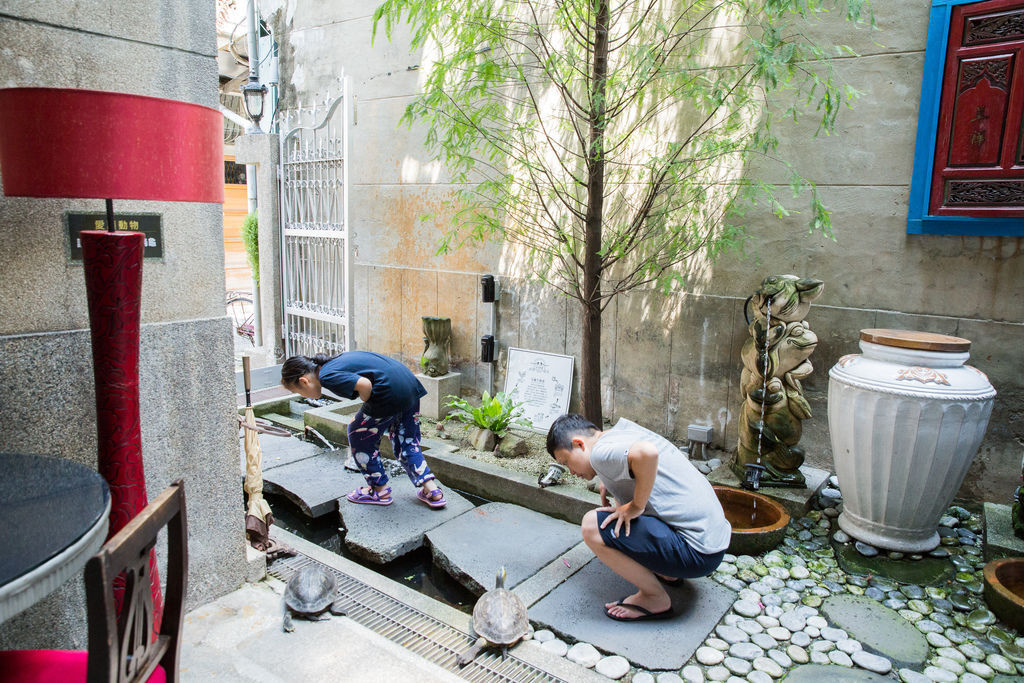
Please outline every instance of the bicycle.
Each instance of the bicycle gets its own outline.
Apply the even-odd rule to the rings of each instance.
[[[247,338],[251,344],[255,347],[255,320],[251,296],[248,292],[236,291],[228,291],[226,303],[227,311],[233,321],[235,333],[240,336]]]

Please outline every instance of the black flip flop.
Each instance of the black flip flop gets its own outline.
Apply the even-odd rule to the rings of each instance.
[[[660,612],[652,612],[644,607],[624,602],[628,598],[623,598],[614,604],[626,607],[641,612],[640,616],[632,617],[621,617],[613,615],[606,608],[605,613],[608,618],[618,621],[629,622],[666,619],[674,615],[672,607]]]

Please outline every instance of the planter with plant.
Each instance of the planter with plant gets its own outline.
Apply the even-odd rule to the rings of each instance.
[[[448,396],[446,405],[453,410],[445,417],[444,421],[455,420],[476,428],[469,434],[469,440],[476,450],[487,451],[494,450],[499,441],[504,439],[513,425],[531,428],[533,423],[522,415],[524,411],[522,403],[517,403],[500,391],[492,397],[488,392],[484,392],[481,398],[481,406],[474,406],[466,400],[456,396]],[[508,452],[511,457],[518,454],[513,450]]]

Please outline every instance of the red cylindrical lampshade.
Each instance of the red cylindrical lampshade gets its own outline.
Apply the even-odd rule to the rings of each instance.
[[[180,101],[136,95],[88,90],[45,88],[0,88],[0,165],[2,169],[4,193],[8,196],[140,199],[164,201],[223,202],[223,125],[221,113],[214,109]]]

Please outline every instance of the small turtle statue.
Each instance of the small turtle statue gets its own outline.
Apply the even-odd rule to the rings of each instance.
[[[532,632],[527,616],[527,608],[519,596],[503,587],[507,573],[503,566],[497,572],[495,589],[488,591],[481,596],[474,607],[473,614],[473,629],[480,637],[471,647],[457,657],[457,661],[460,667],[464,667],[470,662],[486,647],[501,647],[503,660],[509,648]]]
[[[302,568],[288,580],[283,597],[283,631],[288,632],[294,631],[292,616],[315,621],[331,618],[325,612],[337,615],[344,615],[345,611],[340,606],[340,599],[335,599],[337,592],[337,582],[334,575],[315,565]]]

